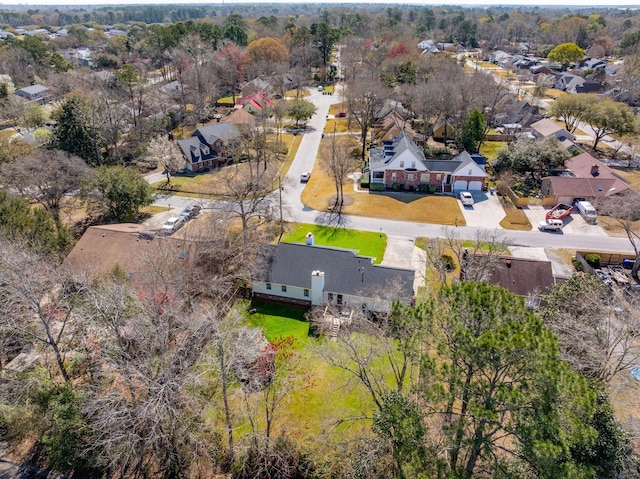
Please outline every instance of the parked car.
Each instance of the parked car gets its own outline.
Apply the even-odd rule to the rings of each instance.
[[[319,85],[321,86],[318,86],[317,90],[320,92],[324,91],[323,90],[323,86]]]
[[[546,219],[538,223],[538,229],[542,231],[558,231],[563,228],[564,224],[562,220],[554,219]]]
[[[198,216],[202,208],[198,205],[192,205],[187,207],[181,212],[179,216],[183,218],[184,218],[185,221],[189,220]]]
[[[464,206],[471,206],[474,204],[474,200],[472,194],[469,192],[464,191],[466,192],[462,192],[458,195],[461,201]]]
[[[165,234],[172,234],[180,228],[184,222],[184,218],[177,216],[179,217],[173,217],[168,219],[162,226],[161,231]]]
[[[311,174],[310,172],[304,172],[301,174],[300,181],[304,183],[304,182],[308,182],[310,178]]]

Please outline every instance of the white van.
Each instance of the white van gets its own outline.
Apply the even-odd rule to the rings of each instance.
[[[576,204],[577,209],[581,215],[587,223],[595,223],[597,218],[597,213],[594,207],[589,202],[585,201],[578,201]]]

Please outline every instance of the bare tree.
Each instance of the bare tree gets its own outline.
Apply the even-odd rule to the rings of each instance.
[[[350,114],[349,119],[353,118],[360,127],[361,133],[360,139],[362,143],[362,160],[364,161],[366,155],[367,137],[375,119],[375,115],[379,110],[387,96],[385,87],[380,82],[364,81],[357,80],[346,86],[346,100]]]
[[[185,161],[175,142],[171,141],[166,135],[159,135],[151,140],[147,148],[148,155],[157,160],[159,165],[163,168],[167,178],[167,184],[170,184],[171,180],[171,175],[183,169],[185,165]]]
[[[467,241],[463,240],[456,228],[444,227],[442,231],[442,237],[431,241],[426,250],[427,266],[434,269],[437,283],[447,284],[449,276],[457,266],[460,272],[460,279],[466,281],[481,281],[486,280],[493,267],[498,264],[500,256],[506,253],[509,240],[500,231],[477,230],[474,238]]]
[[[624,301],[614,293],[595,275],[575,275],[567,281],[557,286],[544,298],[546,304],[540,311],[541,316],[552,332],[557,336],[562,358],[569,362],[576,371],[588,377],[596,378],[608,384],[618,374],[636,364],[640,356],[640,350],[634,337],[640,327],[640,316],[636,308],[627,308]]]
[[[66,203],[70,205],[77,199],[79,189],[86,183],[90,176],[91,170],[82,159],[61,150],[44,150],[40,149],[27,156],[2,166],[1,172],[5,180],[5,184],[25,198],[39,203],[49,211],[57,224],[59,224],[61,212]]]
[[[340,140],[334,132],[331,136],[328,145],[324,145],[320,152],[320,156],[322,168],[331,176],[334,182],[336,193],[333,209],[339,212],[341,211],[344,203],[344,196],[343,187],[349,173],[353,170],[353,161],[349,149],[348,144]]]
[[[73,323],[73,316],[78,298],[77,292],[67,286],[58,265],[50,259],[21,244],[0,239],[0,244],[3,254],[0,260],[0,302],[2,313],[0,317],[0,328],[4,333],[15,334],[27,341],[33,349],[45,362],[50,378],[54,381],[61,377],[65,383],[71,383],[72,377],[66,362],[67,354],[72,350],[74,338],[77,331]]]

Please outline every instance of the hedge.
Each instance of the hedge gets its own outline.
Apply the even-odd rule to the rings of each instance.
[[[370,174],[367,172],[362,175],[360,179],[360,186],[363,188],[369,188],[370,186]]]
[[[369,191],[385,191],[385,185],[381,183],[370,183],[369,189],[371,190]]]

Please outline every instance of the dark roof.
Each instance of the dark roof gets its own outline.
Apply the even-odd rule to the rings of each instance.
[[[208,145],[213,145],[217,139],[222,140],[223,143],[227,143],[239,137],[242,135],[234,123],[216,123],[214,124],[210,124],[200,127],[193,132],[192,137],[198,137],[204,143]]]
[[[547,293],[550,288],[554,286],[554,280],[551,262],[505,256],[500,258],[500,263],[495,267],[491,271],[487,282],[491,284],[501,286],[516,295],[521,296],[538,295]],[[510,263],[510,268],[508,265],[508,260]]]
[[[321,271],[325,273],[325,291],[342,294],[357,295],[367,291],[380,290],[388,286],[390,282],[398,278],[402,281],[403,295],[406,299],[413,296],[413,283],[415,274],[413,270],[374,265],[373,258],[357,256],[356,251],[322,246],[313,246],[297,243],[281,243],[277,245],[265,245],[261,248],[252,273],[253,280],[311,289],[311,275],[313,271]]]

